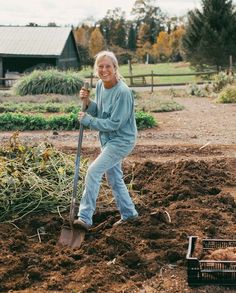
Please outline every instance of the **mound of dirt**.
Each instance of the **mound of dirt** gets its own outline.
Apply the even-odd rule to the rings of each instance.
[[[10,224],[0,224],[0,243],[1,247],[0,256],[0,292],[56,292],[175,292],[183,292],[190,289],[186,282],[186,255],[188,243],[188,236],[193,235],[212,238],[236,238],[235,226],[236,222],[236,204],[231,194],[224,192],[223,187],[234,185],[234,177],[230,167],[232,163],[219,159],[208,162],[195,160],[162,163],[149,161],[137,163],[126,163],[124,171],[127,185],[133,184],[132,195],[135,201],[140,216],[134,222],[116,227],[111,226],[120,217],[111,198],[110,204],[104,205],[104,199],[101,194],[98,204],[97,210],[94,216],[94,225],[98,227],[91,230],[86,236],[84,243],[80,249],[60,248],[57,243],[63,220],[59,215],[44,215],[30,216],[16,223],[17,227]]]
[[[227,169],[227,164],[225,160],[215,159],[214,161],[208,162],[200,160],[196,161],[192,160],[183,160],[178,162],[158,163],[160,162],[147,161],[144,163],[135,163],[133,167],[133,173],[128,173],[134,178],[134,188],[142,193],[146,193],[151,196],[154,194],[155,198],[165,203],[169,201],[185,199],[196,197],[200,195],[215,195],[221,192],[220,186],[227,184],[233,184],[234,177]]]

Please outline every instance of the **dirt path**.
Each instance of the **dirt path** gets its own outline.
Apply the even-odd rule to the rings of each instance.
[[[131,193],[140,215],[137,222],[116,228],[111,226],[119,217],[112,196],[104,197],[101,193],[94,219],[94,225],[104,223],[99,231],[88,233],[81,249],[75,250],[65,249],[61,250],[56,245],[62,221],[58,215],[33,215],[17,223],[18,229],[11,225],[0,224],[0,292],[46,292],[151,293],[159,292],[164,293],[207,293],[236,292],[232,288],[213,286],[190,287],[187,282],[187,269],[186,256],[188,245],[188,236],[195,235],[201,238],[236,239],[236,105],[220,105],[207,98],[176,98],[176,101],[185,106],[184,111],[165,113],[155,113],[159,126],[153,129],[139,131],[138,142],[133,152],[124,162],[124,175],[128,186],[132,188]],[[76,152],[78,132],[59,132],[54,134],[50,131],[21,133],[19,138],[26,143],[37,144],[45,140],[66,152]],[[84,134],[83,149],[83,156],[93,159],[100,151],[96,132],[86,130]],[[12,133],[2,132],[0,136],[0,143],[7,143]],[[46,234],[41,236],[40,242],[36,233],[40,227],[44,227]],[[163,216],[163,211],[167,212],[171,218]]]

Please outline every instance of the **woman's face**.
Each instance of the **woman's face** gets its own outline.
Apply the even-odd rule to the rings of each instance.
[[[105,57],[100,60],[99,61],[97,65],[98,65],[98,75],[99,77],[103,82],[105,86],[108,85],[115,85],[113,84],[117,82],[116,73],[116,71],[113,63],[109,57]]]

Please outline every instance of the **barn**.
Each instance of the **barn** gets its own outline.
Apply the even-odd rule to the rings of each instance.
[[[33,69],[40,68],[56,67],[63,70],[70,69],[80,69],[80,59],[72,29],[68,27],[32,27],[10,26],[0,26],[0,78],[5,77],[7,73],[12,72],[23,73],[32,71]]]

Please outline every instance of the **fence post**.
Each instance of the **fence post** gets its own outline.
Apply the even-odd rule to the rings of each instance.
[[[130,85],[133,85],[132,69],[132,65],[131,60],[130,58],[128,61],[129,68],[130,80]]]
[[[90,87],[92,90],[93,84],[93,73],[91,71],[90,78]]]
[[[232,75],[233,73],[233,64],[232,55],[230,55],[229,58],[229,74]]]
[[[153,71],[151,71],[151,93],[153,93],[154,81]]]

